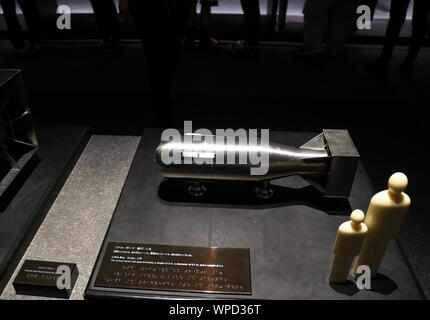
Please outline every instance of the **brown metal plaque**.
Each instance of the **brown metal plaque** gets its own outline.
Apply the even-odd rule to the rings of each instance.
[[[251,294],[250,255],[249,249],[227,248],[212,248],[140,244],[109,242],[95,281],[95,287],[105,287],[129,289],[158,290],[242,294]]]

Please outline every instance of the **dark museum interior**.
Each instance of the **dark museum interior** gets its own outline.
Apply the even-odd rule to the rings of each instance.
[[[50,0],[16,1],[0,0],[0,134],[2,151],[0,197],[0,298],[10,300],[49,296],[44,294],[24,293],[30,286],[17,282],[23,261],[44,260],[70,263],[80,273],[70,299],[143,296],[156,299],[166,297],[218,298],[216,291],[151,289],[115,290],[102,275],[113,268],[106,259],[108,253],[121,243],[150,244],[163,251],[162,245],[232,248],[250,248],[251,271],[235,274],[235,281],[252,281],[252,290],[245,285],[241,291],[227,291],[225,297],[239,298],[244,292],[257,299],[430,299],[430,217],[426,208],[425,176],[428,171],[426,108],[430,106],[430,2],[426,0],[350,0],[289,0],[158,0],[144,1]],[[153,170],[153,152],[159,141],[160,128],[184,129],[184,121],[192,121],[193,128],[271,129],[271,139],[283,144],[298,147],[323,131],[330,143],[326,129],[347,129],[361,157],[349,201],[326,200],[308,188],[300,189],[302,181],[291,177],[273,187],[274,197],[262,204],[248,195],[249,182],[208,182],[208,195],[196,201],[175,182],[162,181],[158,171]],[[326,281],[332,257],[331,249],[338,227],[356,209],[367,211],[372,195],[387,188],[388,179],[394,172],[403,172],[410,181],[406,193],[411,197],[411,206],[403,225],[388,249],[380,276],[369,293],[355,291],[352,287],[329,285]],[[11,183],[7,159],[30,151],[24,168]],[[371,28],[359,28],[357,20],[361,15],[356,9],[361,4],[372,10]],[[17,114],[26,99],[29,107],[18,122]],[[12,98],[6,98],[13,84],[19,87]],[[17,145],[9,144],[9,129],[13,132]],[[245,252],[237,251],[237,269]],[[27,133],[33,122],[36,139]],[[219,253],[227,262],[230,252]],[[307,283],[306,276],[312,277],[314,284]]]

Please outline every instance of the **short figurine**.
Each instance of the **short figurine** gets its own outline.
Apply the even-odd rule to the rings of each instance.
[[[351,268],[354,259],[359,253],[368,230],[367,226],[363,222],[365,218],[363,211],[359,210],[354,210],[351,214],[351,220],[340,225],[333,248],[334,258],[329,278],[329,282],[334,283],[343,283],[347,281],[347,277]]]
[[[407,187],[408,183],[408,177],[404,174],[399,172],[392,175],[388,182],[388,189],[380,192],[373,196],[370,203],[366,217],[364,222],[369,229],[361,251],[357,259],[354,269],[355,276],[358,274],[357,269],[360,265],[365,265],[369,267],[373,278],[377,273],[387,248],[390,241],[394,239],[398,233],[403,223],[409,208],[411,201],[408,195],[403,192]]]

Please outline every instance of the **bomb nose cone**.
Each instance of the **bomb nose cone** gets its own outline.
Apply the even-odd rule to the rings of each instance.
[[[396,173],[395,173],[389,178],[388,185],[390,191],[397,194],[402,192],[406,189],[408,184],[408,180],[407,176],[404,173],[398,172]]]
[[[351,213],[350,217],[352,222],[356,224],[359,224],[363,222],[365,218],[365,215],[363,211],[361,210],[355,210]]]

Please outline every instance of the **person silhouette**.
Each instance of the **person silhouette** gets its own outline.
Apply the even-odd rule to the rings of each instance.
[[[394,49],[398,41],[400,32],[405,21],[410,0],[393,0],[391,4],[390,14],[390,18],[384,39],[382,52],[379,58],[374,62],[368,65],[367,69],[370,73],[383,76],[387,73]],[[426,34],[427,22],[430,10],[430,0],[414,0],[412,24],[412,34],[409,45],[409,50],[406,58],[401,65],[400,70],[401,75],[408,77],[412,77],[414,63],[418,55]]]
[[[169,109],[172,103],[171,86],[176,67],[182,48],[184,34],[187,20],[190,10],[191,0],[120,0],[120,12],[123,16],[132,18],[139,34],[142,40],[146,58],[153,101],[153,104],[156,108],[156,112],[162,114],[166,108]]]
[[[257,45],[259,41],[259,37],[261,20],[260,7],[259,0],[241,0],[242,9],[244,13],[245,27],[244,39],[236,42],[233,46],[233,51],[238,52],[245,52],[254,50]]]
[[[197,15],[197,6],[198,0],[192,0],[190,8],[190,14],[188,18],[187,29],[185,43],[188,46],[193,46],[196,38],[197,29],[199,34],[199,45],[202,47],[209,47],[218,45],[218,41],[211,37],[211,33],[210,29],[212,12],[211,8],[218,5],[218,0],[200,0],[200,16]]]
[[[322,44],[325,36],[327,48],[326,53],[330,56],[336,56],[342,51],[345,43],[354,28],[354,20],[360,0],[306,0],[303,10],[304,16],[304,41],[303,45],[296,54],[296,56],[308,56],[321,53],[323,51]]]
[[[26,23],[29,35],[30,49],[36,49],[41,44],[42,38],[42,27],[40,13],[36,0],[18,0],[18,4],[19,4],[23,13]],[[0,4],[3,9],[5,19],[8,30],[8,34],[13,48],[18,51],[24,51],[27,47],[22,29],[18,20],[16,4],[15,0],[0,0]]]
[[[90,0],[91,4],[93,8],[95,19],[99,29],[102,36],[102,40],[101,47],[105,49],[110,49],[118,45],[120,41],[119,36],[120,29],[119,18],[115,2],[112,0]]]

